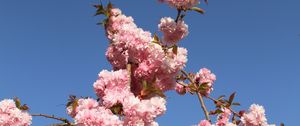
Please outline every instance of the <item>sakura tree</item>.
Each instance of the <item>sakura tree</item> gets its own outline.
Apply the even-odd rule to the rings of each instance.
[[[85,97],[78,97],[71,95],[66,105],[66,112],[75,120],[68,120],[68,119],[45,114],[29,114],[27,105],[22,103],[18,98],[10,99],[5,99],[0,102],[0,126],[28,126],[32,124],[32,116],[39,116],[62,121],[58,124],[52,124],[55,126],[155,126],[160,125],[154,120],[158,117],[163,115],[167,111],[166,104],[167,102],[165,92],[175,90],[180,96],[189,93],[198,97],[205,119],[199,121],[198,126],[273,126],[268,123],[265,114],[264,107],[256,104],[251,105],[248,111],[241,110],[236,112],[232,107],[240,104],[234,101],[235,93],[232,93],[227,99],[224,95],[217,98],[211,97],[216,76],[212,71],[206,68],[200,69],[198,73],[192,73],[184,71],[187,61],[187,48],[177,46],[181,40],[188,36],[189,31],[188,26],[184,20],[185,16],[192,11],[203,14],[204,10],[198,7],[200,1],[196,0],[158,0],[162,3],[167,4],[177,12],[176,18],[162,16],[158,28],[162,35],[153,34],[138,27],[134,22],[133,18],[122,13],[121,9],[111,3],[101,3],[95,6],[97,10],[96,15],[104,16],[104,20],[100,23],[103,27],[109,43],[105,56],[112,66],[113,71],[103,70],[99,73],[98,78],[93,85],[97,98]],[[204,100],[205,98],[214,102],[215,106],[214,110],[207,110]],[[210,119],[214,117],[217,119]]]

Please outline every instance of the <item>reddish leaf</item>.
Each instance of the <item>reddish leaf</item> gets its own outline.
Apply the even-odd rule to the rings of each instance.
[[[20,109],[20,110],[24,110],[25,111],[29,110],[29,107],[25,104],[21,106]]]
[[[229,105],[231,105],[234,99],[236,92],[235,92],[231,94],[228,101]]]

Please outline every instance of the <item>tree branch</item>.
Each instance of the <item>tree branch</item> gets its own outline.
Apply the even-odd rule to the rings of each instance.
[[[200,92],[197,92],[198,100],[200,101],[201,107],[205,115],[206,120],[211,121],[209,115],[209,114],[205,105],[204,102],[203,98]],[[180,71],[187,77],[187,78],[192,84],[196,86],[196,85],[193,80],[188,74],[186,74],[188,73],[183,70]]]
[[[179,84],[185,87],[188,87],[188,85],[183,82],[177,81],[176,80],[177,84]]]
[[[65,123],[59,124],[55,124],[50,126],[73,126],[73,125],[70,121],[65,118],[55,117],[54,115],[40,114],[32,114],[32,116],[36,116],[48,118],[58,120],[63,122]]]

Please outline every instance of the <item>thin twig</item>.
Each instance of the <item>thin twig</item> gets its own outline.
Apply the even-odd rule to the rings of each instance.
[[[52,119],[58,120],[63,122],[67,124],[66,126],[72,126],[72,123],[68,120],[66,118],[56,117],[54,115],[40,114],[32,114],[32,116],[38,116]]]
[[[176,80],[177,84],[179,84],[185,87],[188,87],[188,84],[186,84],[183,82],[177,81]]]
[[[177,16],[175,22],[177,23],[181,15],[182,10],[181,9],[177,9]]]
[[[128,82],[128,83],[131,88],[131,77],[132,71],[131,73],[132,69],[131,71],[132,67],[130,63],[127,64],[127,69],[129,77]]]
[[[197,92],[197,95],[201,105],[201,107],[204,112],[206,120],[211,121],[209,115],[209,114],[204,103],[203,97],[202,96],[200,92]],[[190,79],[192,78],[187,74],[188,73],[183,70],[180,71],[187,77],[187,78],[190,82],[196,86],[196,85],[193,80],[194,79]]]

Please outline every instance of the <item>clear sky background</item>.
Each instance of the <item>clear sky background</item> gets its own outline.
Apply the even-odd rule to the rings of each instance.
[[[217,97],[223,94],[228,95],[233,92],[237,92],[236,100],[243,105],[235,109],[247,109],[253,103],[264,105],[269,123],[278,123],[283,122],[288,126],[299,126],[300,66],[300,0],[210,0],[208,5],[199,5],[206,9],[207,13],[202,15],[192,12],[186,16],[186,22],[190,27],[190,35],[179,44],[186,47],[189,52],[186,70],[196,72],[203,67],[209,68],[217,75],[217,79],[212,96]],[[69,94],[80,96],[95,96],[92,85],[100,71],[104,69],[111,69],[104,55],[108,42],[104,35],[103,28],[96,25],[100,18],[93,16],[95,10],[92,6],[97,0],[0,0],[0,99],[18,97],[31,107],[30,113],[39,113],[52,114],[62,117],[68,117],[65,113],[65,105]],[[121,8],[126,15],[133,16],[138,26],[153,33],[158,31],[157,25],[161,17],[168,16],[175,18],[176,11],[164,4],[160,4],[155,0],[111,0],[115,5]],[[168,92],[168,101],[166,114],[157,119],[161,126],[188,126],[198,123],[204,117],[196,96],[188,95],[180,96],[173,92]],[[48,119],[33,117],[33,126],[42,126],[56,122]],[[211,102],[206,100],[208,107],[212,109]]]

